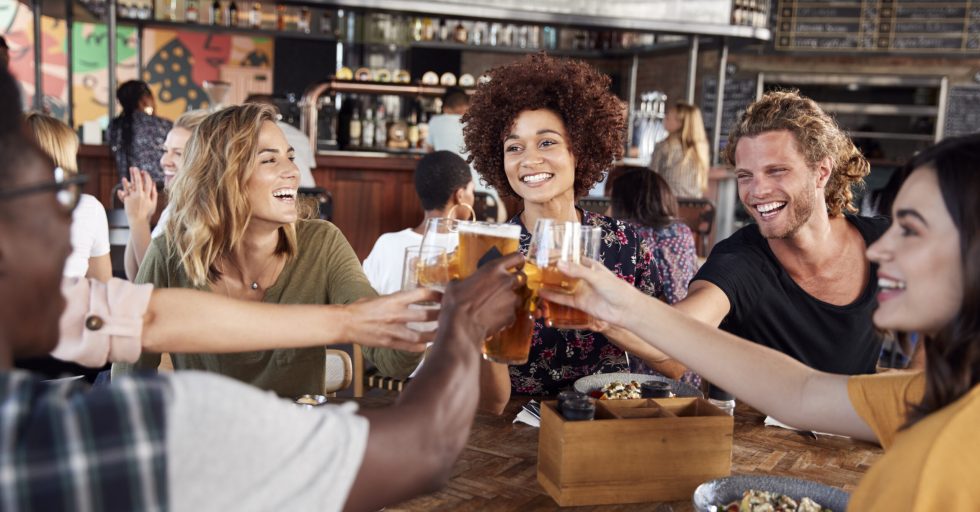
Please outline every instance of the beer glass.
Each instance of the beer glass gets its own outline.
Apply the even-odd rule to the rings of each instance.
[[[552,219],[538,219],[528,251],[528,279],[531,287],[567,294],[574,294],[580,280],[571,278],[558,269],[557,265],[560,261],[578,263],[584,258],[597,259],[601,237],[601,228],[593,226],[584,226],[576,222],[558,222]],[[591,316],[578,309],[544,300],[545,308],[545,324],[549,327],[569,329],[587,329],[591,323]]]
[[[460,277],[465,278],[474,273],[483,264],[502,256],[519,251],[521,227],[517,225],[509,224],[496,224],[481,222],[459,222],[458,268]],[[516,312],[516,319],[513,324],[485,340],[482,351],[485,359],[499,363],[516,365],[527,363],[534,322],[532,315],[533,299],[531,290],[525,285],[519,290],[522,300]]]
[[[421,286],[443,291],[449,282],[448,260],[445,249],[433,247],[410,246],[405,249],[405,253],[402,280],[402,290],[411,290]],[[437,321],[429,322],[407,322],[406,327],[421,332],[434,331],[437,327]],[[423,301],[409,305],[413,309],[440,309],[440,303],[436,301]]]
[[[457,248],[459,244],[459,239],[458,228],[461,221],[451,218],[440,218],[427,218],[423,228],[423,239],[421,245],[424,248],[435,247],[444,249],[448,259],[449,265],[449,279],[459,278]]]

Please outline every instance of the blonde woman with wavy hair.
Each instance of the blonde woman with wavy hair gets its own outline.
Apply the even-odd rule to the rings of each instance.
[[[64,277],[90,277],[104,282],[112,278],[108,224],[105,208],[94,196],[82,193],[77,208],[72,212],[71,238],[72,252],[65,263]],[[67,175],[75,175],[78,171],[77,163],[78,139],[74,131],[62,121],[47,115],[35,112],[27,115],[25,119],[36,142]]]
[[[160,214],[156,227],[151,229],[151,220],[157,209],[158,193],[150,172],[133,167],[129,171],[131,177],[122,179],[122,186],[117,195],[124,205],[130,228],[130,238],[127,243],[124,260],[126,277],[131,280],[135,279],[140,265],[152,239],[162,235],[171,211],[169,203]],[[182,164],[185,147],[193,131],[207,116],[208,112],[201,110],[185,112],[177,119],[165,138],[160,159],[160,165],[163,170],[165,186],[169,186],[176,176]]]
[[[701,198],[707,189],[710,164],[709,147],[700,110],[695,106],[678,101],[668,110],[664,123],[669,135],[662,143],[657,145],[651,160],[651,168],[658,172],[668,183],[675,196]]]
[[[275,111],[266,105],[246,104],[225,109],[207,116],[193,133],[186,147],[182,168],[171,186],[170,198],[172,211],[163,236],[153,240],[136,278],[137,283],[151,283],[158,287],[199,288],[239,300],[297,304],[348,304],[363,298],[376,296],[362,270],[356,255],[340,231],[329,222],[303,219],[296,204],[300,173],[292,161],[293,151],[275,122]],[[215,371],[289,398],[323,391],[325,355],[322,347],[225,354],[173,354],[174,368]],[[136,364],[139,369],[154,369],[159,365],[159,354],[144,354]],[[114,374],[127,369],[116,364]]]

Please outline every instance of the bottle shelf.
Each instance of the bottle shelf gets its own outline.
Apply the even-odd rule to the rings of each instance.
[[[255,35],[276,38],[292,38],[318,40],[332,42],[338,40],[333,34],[269,29],[240,26],[212,25],[213,24],[149,19],[125,18],[119,18],[120,24],[133,25],[145,28],[153,28],[175,30],[186,30],[204,32],[228,32],[246,35]]]

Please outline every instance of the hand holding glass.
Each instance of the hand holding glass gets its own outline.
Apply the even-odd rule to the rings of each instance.
[[[529,284],[532,288],[540,287],[547,290],[566,294],[573,294],[579,284],[579,279],[571,278],[558,269],[558,262],[581,263],[582,258],[597,259],[601,237],[601,228],[593,226],[585,226],[575,222],[558,222],[552,219],[539,219],[536,224],[528,255],[527,271]],[[586,329],[592,324],[591,316],[581,310],[544,300],[545,306],[545,324],[550,327],[570,329]]]

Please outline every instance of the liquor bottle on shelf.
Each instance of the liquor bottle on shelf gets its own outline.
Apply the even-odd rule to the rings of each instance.
[[[382,104],[377,107],[375,126],[374,142],[377,147],[385,148],[387,144],[386,137],[387,139],[387,123],[384,105]]]
[[[500,45],[501,41],[500,41],[502,29],[500,23],[495,22],[490,25],[489,33],[488,42],[490,46],[495,47]]]
[[[468,32],[461,19],[456,24],[453,34],[453,39],[456,43],[465,44],[468,42]]]
[[[327,34],[331,35],[334,34],[334,28],[333,19],[330,10],[324,10],[320,17],[320,21],[319,30],[321,34]]]
[[[262,9],[260,1],[255,1],[252,5],[250,12],[249,19],[249,25],[251,28],[258,29],[262,27]]]
[[[215,25],[224,25],[224,13],[223,8],[219,0],[213,0],[210,9],[209,16],[209,20],[210,24]]]
[[[276,4],[276,30],[280,31],[284,31],[286,29],[286,25],[287,7],[283,4]]]
[[[359,112],[359,108],[355,107],[349,124],[349,139],[350,137],[349,146],[361,146],[362,126]]]
[[[370,148],[374,146],[375,140],[375,123],[372,109],[369,106],[365,111],[365,117],[362,123],[361,132],[361,146]]]
[[[172,22],[176,22],[178,19],[178,11],[177,0],[169,0],[166,10],[167,12],[167,19]],[[143,18],[142,12],[145,12],[145,8],[141,6],[141,14],[140,18]]]
[[[475,23],[471,32],[471,43],[478,46],[487,44],[487,25],[484,21]]]
[[[429,136],[429,127],[428,123],[429,113],[423,111],[422,116],[418,124],[418,138],[417,147],[421,149],[426,147]]]
[[[303,6],[300,11],[300,14],[297,20],[297,30],[304,33],[309,33],[311,30],[311,13],[309,7]]]
[[[419,138],[419,128],[417,122],[417,112],[413,109],[408,122],[407,136],[409,148],[415,148],[418,146]]]
[[[521,48],[529,48],[529,28],[527,25],[523,25],[519,28],[517,46]]]
[[[238,12],[238,8],[235,0],[231,0],[228,10],[228,15],[226,21],[226,26],[235,27],[239,25]]]
[[[433,41],[436,36],[436,27],[433,22],[431,18],[425,17],[422,21],[422,41]]]
[[[557,49],[558,45],[558,31],[556,27],[550,26],[545,26],[542,31],[543,33],[543,45],[545,49],[549,50],[553,50]]]
[[[199,15],[198,0],[187,0],[185,11],[185,21],[192,23],[197,23],[199,20]]]
[[[418,17],[414,17],[412,25],[412,41],[418,42],[423,40],[423,23],[422,18]]]
[[[440,22],[439,29],[438,40],[442,42],[446,42],[450,40],[449,27],[446,19],[441,19]]]

